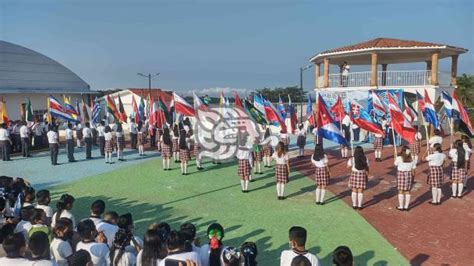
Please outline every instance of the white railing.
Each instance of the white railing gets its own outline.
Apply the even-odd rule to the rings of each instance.
[[[416,86],[431,85],[431,71],[427,70],[395,70],[391,71],[377,71],[377,80],[378,86]],[[329,87],[366,87],[371,85],[371,71],[366,71],[364,72],[352,72],[345,76],[341,74],[329,74]],[[438,72],[438,83],[441,85],[450,85],[451,80],[449,72]],[[324,76],[320,76],[319,81],[319,87],[323,89],[324,80]]]

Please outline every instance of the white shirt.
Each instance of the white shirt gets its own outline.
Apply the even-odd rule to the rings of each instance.
[[[449,153],[448,154],[449,157],[451,158],[453,162],[457,162],[458,160],[458,156],[457,149],[450,149]],[[465,159],[466,161],[469,160],[469,156],[467,152],[465,152]]]
[[[280,164],[285,165],[287,164],[289,159],[288,160],[288,155],[289,154],[285,153],[280,157],[279,157],[277,152],[274,152],[272,156],[272,157],[276,162],[276,164]]]
[[[281,133],[280,135],[280,139],[287,139],[288,138],[288,134],[284,133]]]
[[[33,130],[36,136],[42,136],[43,132],[43,125],[39,123],[35,123],[33,126]]]
[[[131,266],[136,265],[137,261],[137,259],[136,255],[130,252],[124,251],[119,261],[115,264],[116,258],[119,252],[119,250],[116,250],[114,256],[114,266]]]
[[[119,138],[119,137],[123,137],[123,131],[119,132],[118,130],[116,133],[116,137]]]
[[[85,138],[91,138],[92,136],[92,132],[90,128],[86,127],[82,130],[83,136]]]
[[[295,252],[292,250],[283,250],[280,257],[280,266],[290,266],[293,259],[299,255],[299,254]],[[308,252],[309,253],[304,254],[305,257],[310,261],[312,266],[318,266],[320,265],[318,257]]]
[[[66,258],[71,255],[72,255],[73,251],[71,246],[68,242],[58,238],[54,238],[51,243],[50,248],[51,259],[56,265],[61,266],[67,266],[68,264]]]
[[[47,260],[43,259],[44,260],[32,260],[28,261],[31,263],[28,265],[35,266],[53,266],[53,262],[51,260]]]
[[[50,130],[52,131],[48,131],[47,135],[48,143],[51,144],[58,144],[58,134],[54,131]]]
[[[432,154],[431,154],[426,157],[426,159],[428,162],[429,166],[442,166],[444,161],[446,157],[447,156],[443,153],[436,152]]]
[[[104,137],[106,141],[112,140],[113,136],[111,132],[108,132],[104,134]]]
[[[141,250],[140,251],[137,256],[137,264],[135,265],[139,266],[142,266],[143,264],[142,259],[143,249]],[[159,259],[156,260],[156,265],[160,265],[158,264],[162,261]]]
[[[65,136],[66,140],[73,140],[74,132],[72,129],[67,128],[65,131]]]
[[[463,147],[466,152],[467,156],[469,157],[471,155],[472,151],[471,147],[470,149],[467,143],[463,143]]]
[[[383,135],[375,133],[374,132],[374,137],[378,138],[382,138],[383,136]]]
[[[29,136],[29,129],[26,125],[22,125],[24,126],[21,126],[20,131],[20,137],[23,138],[28,138]]]
[[[352,171],[357,172],[364,172],[367,170],[358,170],[355,166],[355,162],[353,166],[353,162],[351,162],[355,159],[353,158],[352,158],[348,160],[347,165],[348,167],[352,167]],[[366,161],[367,159],[367,166],[369,166],[369,162],[367,158]]]
[[[76,249],[76,251],[83,250],[84,250],[88,251],[91,256],[92,261],[94,265],[95,266],[106,266],[110,265],[109,249],[107,245],[108,244],[93,242],[89,243],[85,243],[81,241],[77,244]]]
[[[115,235],[119,229],[118,226],[102,221],[95,225],[98,232],[103,232],[107,239],[107,242],[110,248],[112,246],[115,236]]]
[[[397,156],[395,160],[394,165],[397,166],[397,170],[403,172],[410,171],[416,168],[416,164],[414,161],[410,162],[403,162],[403,160],[401,156]]]
[[[8,141],[9,139],[9,133],[7,129],[1,128],[0,129],[0,141]]]
[[[171,259],[183,261],[190,260],[196,263],[197,266],[202,266],[201,261],[199,256],[198,253],[197,253],[193,251],[193,252],[178,253],[178,254],[169,255],[166,257],[161,261],[160,262],[159,266],[164,266],[166,265],[166,261],[167,259]]]
[[[343,68],[342,75],[347,76],[349,73],[350,67],[349,65],[345,65]]]
[[[306,136],[306,131],[303,127],[302,129],[298,129],[297,131],[297,135],[300,136]]]
[[[420,132],[417,132],[415,135],[415,140],[421,140],[422,138],[422,136]]]
[[[237,159],[242,160],[249,160],[251,156],[251,151],[250,149],[246,150],[238,149],[237,153],[236,155]]]
[[[1,257],[0,260],[0,265],[5,266],[31,266],[32,264],[32,262],[24,258],[13,258]]]
[[[326,167],[328,163],[328,160],[327,155],[323,155],[325,156],[320,160],[317,161],[313,159],[313,156],[311,156],[311,161],[316,167],[321,168]]]
[[[133,134],[137,134],[137,127],[136,123],[132,122],[131,124],[130,122],[130,133]]]
[[[100,124],[97,128],[97,132],[99,137],[103,137],[105,133],[105,127],[101,125]]]
[[[75,218],[74,217],[72,213],[67,210],[63,210],[61,213],[60,218],[67,218],[71,219],[73,224],[73,228],[77,227],[76,226]],[[51,227],[54,228],[56,219],[57,212],[53,214],[52,219]]]
[[[429,141],[430,147],[433,148],[435,144],[442,144],[443,139],[442,138],[441,136],[434,136],[430,138]]]
[[[347,115],[345,115],[342,121],[342,124],[346,126],[350,126],[350,121],[351,123],[350,117]]]
[[[51,218],[53,215],[53,210],[50,206],[37,204],[36,207],[37,209],[41,209],[46,213],[46,217]]]

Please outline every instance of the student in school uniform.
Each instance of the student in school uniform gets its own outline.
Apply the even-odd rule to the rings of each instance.
[[[464,186],[464,180],[466,179],[467,171],[467,161],[469,160],[469,156],[465,150],[463,146],[463,140],[456,140],[453,146],[453,149],[450,149],[449,154],[450,159],[451,157],[452,165],[451,177],[452,183],[452,198],[461,198]]]
[[[470,168],[470,163],[472,152],[472,145],[471,141],[469,137],[465,135],[464,134],[461,138],[463,142],[463,147],[465,150],[468,157],[467,162],[466,171],[467,171],[465,180],[464,181],[464,189],[468,188],[467,187],[467,183],[470,176],[469,174]]]
[[[161,138],[163,134],[163,130],[162,128],[158,128],[156,132],[157,136],[156,134],[156,143],[157,151],[160,152],[161,152]]]
[[[74,229],[72,225],[72,221],[67,218],[60,218],[57,222],[55,227],[53,229],[53,235],[54,237],[50,245],[50,252],[51,260],[54,265],[63,266],[68,266],[67,258],[73,254],[73,250],[70,242],[72,239],[74,233]]]
[[[83,132],[83,137],[85,144],[86,159],[92,159],[92,154],[91,156],[92,148],[92,132],[90,128],[90,123],[88,122],[86,122],[82,132]]]
[[[72,209],[74,205],[75,199],[74,197],[68,194],[62,194],[60,198],[56,204],[57,211],[53,214],[52,220],[51,227],[55,227],[57,221],[61,218],[67,218],[71,220],[73,228],[75,228],[75,220],[74,216],[71,212]]]
[[[110,248],[110,257],[111,265],[119,266],[123,266],[136,265],[137,261],[136,254],[132,251],[125,248],[130,245],[131,240],[129,235],[125,231],[121,230],[115,234],[114,238],[113,243]]]
[[[130,122],[129,128],[130,132],[130,136],[131,148],[133,149],[137,149],[137,134],[138,134],[137,130],[137,126],[136,122],[134,118],[133,117]]]
[[[289,175],[290,171],[289,160],[288,154],[285,151],[284,142],[279,142],[276,148],[276,152],[273,154],[271,158],[276,161],[276,166],[275,170],[276,176],[277,198],[279,200],[285,200],[284,194],[284,190],[285,184],[289,182]]]
[[[363,192],[366,188],[368,180],[369,166],[368,160],[365,155],[363,148],[361,146],[357,146],[354,150],[354,156],[348,160],[347,164],[348,168],[351,168],[351,174],[349,180],[349,186],[352,190],[351,196],[353,209],[357,209],[361,210],[363,205]]]
[[[41,209],[45,212],[46,216],[46,224],[49,225],[51,224],[51,220],[53,215],[53,210],[49,205],[51,201],[50,193],[49,190],[41,190],[36,193],[37,203],[36,207],[37,209]]]
[[[112,155],[115,148],[115,139],[112,133],[110,126],[106,126],[104,132],[105,145],[104,146],[105,158],[105,162],[106,164],[110,164],[113,163],[112,160]]]
[[[100,123],[97,127],[97,131],[99,147],[101,156],[105,156],[105,136],[104,138],[105,130],[105,123],[104,121],[100,121]]]
[[[22,150],[22,156],[25,157],[30,157],[31,142],[30,137],[31,131],[29,127],[27,126],[27,122],[22,120],[20,130],[20,134]]]
[[[163,134],[161,137],[161,154],[163,166],[164,171],[165,170],[171,170],[170,167],[170,161],[172,156],[173,144],[170,134],[169,127],[168,129],[167,127],[163,129]]]
[[[273,153],[273,150],[271,145],[270,142],[266,142],[268,143],[263,144],[263,157],[264,167],[271,167],[271,157]],[[266,128],[264,136],[262,141],[263,141],[270,137],[270,129],[268,128]]]
[[[351,121],[349,115],[345,114],[343,119],[342,120],[342,133],[343,133],[347,143],[351,143],[351,136],[350,129]],[[346,159],[347,158],[349,153],[349,149],[348,145],[344,145],[341,145],[341,155],[343,159]]]
[[[298,226],[294,226],[289,229],[289,240],[290,250],[285,250],[281,252],[280,261],[280,266],[291,266],[293,261],[297,257],[304,256],[308,261],[309,259],[310,264],[304,264],[311,266],[320,266],[319,258],[315,255],[311,254],[306,248],[307,232],[305,228]]]
[[[238,169],[237,173],[241,180],[240,179],[241,185],[241,191],[244,193],[248,193],[248,191],[249,179],[251,175],[252,155],[251,145],[246,145],[245,140],[246,139],[242,139],[240,144],[241,144],[237,152],[236,156],[238,160]]]
[[[193,152],[195,157],[196,162],[197,170],[202,170],[204,169],[202,166],[202,157],[199,151],[200,151],[201,147],[200,148],[200,143],[199,143],[197,134],[193,134],[194,142],[193,148]]]
[[[306,143],[306,131],[304,127],[303,123],[300,123],[298,127],[298,129],[296,133],[297,137],[297,145],[299,149],[298,157],[300,157],[304,155],[304,150]]]
[[[429,185],[431,186],[432,196],[432,200],[430,204],[439,206],[442,194],[441,187],[443,183],[444,174],[443,167],[446,156],[442,151],[441,144],[435,143],[433,146],[433,153],[427,156],[426,156],[425,160],[428,161],[429,168],[429,172],[427,180]]]
[[[180,133],[179,142],[179,157],[182,175],[187,175],[188,173],[187,172],[188,162],[191,158],[190,157],[190,152],[189,147],[187,142],[186,133],[184,129],[182,129]]]
[[[285,151],[286,152],[290,151],[289,150],[289,146],[290,142],[289,136],[286,130],[281,130],[280,133],[280,141],[284,143]]]
[[[263,174],[262,170],[261,169],[263,158],[263,148],[261,144],[259,142],[258,138],[255,138],[254,141],[253,148],[252,146],[253,154],[253,159],[255,171],[253,172],[256,174]]]
[[[137,132],[137,142],[139,154],[139,156],[144,156],[144,147],[146,140],[146,127],[144,127],[142,122],[141,121],[138,123]]]
[[[102,232],[98,232],[93,221],[89,219],[85,219],[80,222],[77,227],[77,232],[79,236],[80,240],[76,246],[76,251],[85,250],[89,252],[91,256],[92,261],[95,266],[106,266],[110,265],[110,253],[109,248],[107,244],[106,238]]]
[[[83,136],[82,126],[81,123],[76,123],[75,127],[76,133],[76,137],[77,147],[81,147],[82,145],[81,140],[82,142]]]
[[[316,144],[314,152],[311,158],[311,162],[315,167],[315,178],[316,188],[315,192],[316,204],[320,205],[324,205],[324,198],[327,187],[329,183],[330,173],[328,165],[328,158],[320,144]]]
[[[49,130],[47,134],[50,152],[51,162],[52,165],[58,165],[57,161],[59,149],[59,137],[57,132],[57,128],[55,125],[51,124],[49,126]]]
[[[66,141],[67,151],[68,161],[70,162],[74,162],[76,161],[74,157],[74,145],[75,147],[74,141],[74,137],[73,139],[74,134],[73,127],[71,123],[67,123],[67,127],[65,131],[65,135]]]
[[[373,145],[374,149],[375,159],[376,162],[380,162],[382,161],[381,157],[382,155],[383,143],[384,135],[382,134],[374,133],[373,136],[374,136]]]
[[[175,163],[179,162],[179,130],[178,125],[174,125],[173,130],[172,140],[173,144],[172,146],[173,148],[173,157],[175,161]]]
[[[119,161],[125,161],[124,157],[125,139],[122,124],[118,122],[115,134],[116,135],[117,153],[117,157]]]
[[[415,173],[416,163],[413,158],[411,151],[407,146],[403,146],[400,152],[396,158],[394,164],[397,168],[397,188],[399,193],[398,196],[399,206],[396,208],[401,211],[408,211],[411,197],[410,193],[414,179]]]
[[[2,154],[2,160],[5,161],[10,161],[10,154],[12,142],[10,138],[10,135],[7,129],[7,127],[5,123],[1,123],[3,124],[0,124],[0,147]]]
[[[421,144],[422,136],[418,129],[418,127],[419,126],[415,125],[413,126],[416,132],[415,135],[415,141],[411,144],[410,145],[410,149],[412,156],[413,161],[415,165],[416,166],[418,162],[418,158],[421,151]]]
[[[430,137],[428,142],[430,149],[430,153],[433,153],[434,151],[434,145],[439,144],[442,146],[443,138],[441,136],[441,132],[439,130],[435,130],[434,132],[434,136]]]

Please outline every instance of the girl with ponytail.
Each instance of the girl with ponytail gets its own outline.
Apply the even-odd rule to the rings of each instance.
[[[51,226],[54,227],[57,221],[61,218],[67,218],[71,220],[73,225],[74,229],[76,225],[75,220],[73,215],[70,211],[72,210],[75,199],[74,197],[68,194],[63,194],[58,201],[56,205],[57,211],[53,214]]]
[[[449,156],[452,161],[452,170],[451,174],[452,184],[452,198],[461,198],[463,190],[464,182],[467,176],[467,161],[469,160],[469,156],[464,149],[462,140],[456,140],[453,147],[449,152]]]
[[[110,250],[110,262],[112,266],[119,266],[136,265],[137,259],[134,253],[127,250],[126,247],[130,245],[131,235],[123,230],[119,230],[116,234],[113,244]]]

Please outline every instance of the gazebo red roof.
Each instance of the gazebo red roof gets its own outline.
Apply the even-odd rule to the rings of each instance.
[[[163,91],[162,89],[156,88],[152,88],[151,90],[148,88],[129,88],[128,90],[137,95],[142,96],[146,98],[150,95],[151,95],[151,97],[156,99],[160,97],[161,97],[166,101],[171,101],[172,97],[172,93],[170,92]]]

